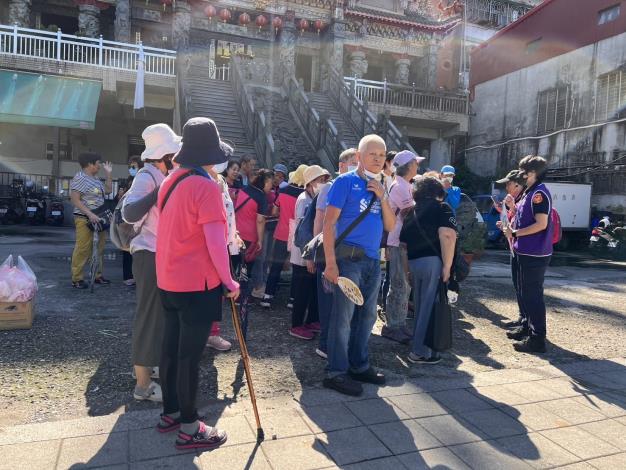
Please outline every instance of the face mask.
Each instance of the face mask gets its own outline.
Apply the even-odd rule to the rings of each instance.
[[[366,177],[370,179],[379,179],[381,173],[374,173],[364,169],[365,170],[363,170]]]
[[[228,164],[228,161],[227,161],[220,164],[214,165],[213,168],[214,171],[219,174],[223,173],[227,168]]]
[[[357,166],[355,165],[350,165],[349,167],[348,165],[347,171],[350,172],[357,170]]]
[[[453,180],[453,177],[447,177],[443,178],[443,181],[448,183],[451,184],[452,184]]]
[[[131,177],[135,177],[138,171],[138,169],[134,167],[130,167],[128,170],[129,174]]]

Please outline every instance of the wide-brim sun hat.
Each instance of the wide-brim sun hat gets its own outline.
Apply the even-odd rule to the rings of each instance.
[[[183,127],[182,145],[178,153],[174,156],[173,161],[183,167],[197,167],[221,164],[228,160],[233,154],[233,148],[225,142],[221,140],[217,126],[213,120],[205,117],[196,117],[188,120]]]
[[[159,123],[147,127],[142,133],[142,137],[146,147],[141,156],[141,161],[152,160],[160,160],[166,155],[175,154],[181,149],[181,137],[176,134],[167,124]]]
[[[330,174],[327,170],[323,168],[318,165],[312,165],[305,169],[303,173],[304,185],[305,186],[312,182],[317,178],[321,176],[330,176]]]
[[[299,165],[297,169],[289,174],[289,183],[294,184],[298,186],[303,186],[305,185],[304,180],[304,172],[308,167],[308,165],[302,164],[300,165]]]

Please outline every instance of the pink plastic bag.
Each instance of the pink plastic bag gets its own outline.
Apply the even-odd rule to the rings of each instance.
[[[33,298],[37,290],[37,282],[35,274],[23,258],[19,255],[17,265],[13,267],[13,258],[11,254],[0,266],[0,301],[5,302],[27,302]]]

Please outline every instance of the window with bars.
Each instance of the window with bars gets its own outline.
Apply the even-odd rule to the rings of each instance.
[[[562,86],[542,91],[538,93],[537,122],[537,134],[539,135],[556,130],[562,129],[568,127],[567,117],[567,113],[572,111],[568,107],[568,102],[570,91],[569,86]]]
[[[602,121],[617,117],[622,117],[626,116],[626,72],[618,70],[600,76],[597,81],[596,96],[596,106],[595,115],[596,121]]]

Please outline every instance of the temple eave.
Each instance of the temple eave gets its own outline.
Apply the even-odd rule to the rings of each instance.
[[[446,32],[457,24],[461,19],[459,18],[439,24],[430,24],[395,18],[357,11],[347,9],[346,12],[346,17],[352,17],[378,21],[401,26],[409,26],[419,30],[435,32]]]

